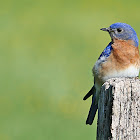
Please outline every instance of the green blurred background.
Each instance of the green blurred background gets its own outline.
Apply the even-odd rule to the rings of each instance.
[[[87,101],[82,100],[83,97],[93,85],[93,79],[91,70],[99,55],[109,42],[110,38],[108,34],[98,30],[103,27],[107,27],[111,24],[117,22],[124,22],[133,26],[140,39],[140,19],[139,15],[140,11],[140,2],[136,1],[120,0],[116,1],[110,0],[105,1],[85,0],[39,0],[6,0],[1,2],[0,7],[0,74],[0,140],[82,140],[95,140],[96,136],[96,130],[97,116],[92,126],[86,126],[85,122],[91,102],[91,98]]]

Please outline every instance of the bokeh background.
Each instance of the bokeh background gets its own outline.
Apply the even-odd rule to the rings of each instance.
[[[93,79],[91,70],[98,57],[109,42],[110,38],[108,34],[99,30],[101,27],[107,27],[111,24],[117,22],[124,22],[133,26],[140,39],[140,19],[139,15],[140,11],[140,3],[136,0],[131,1],[129,0],[106,0],[97,1],[93,0],[26,0],[6,0],[1,2],[0,7],[0,140],[82,140],[96,140],[96,130],[97,116],[92,126],[86,126],[85,122],[91,102],[91,99],[84,101],[82,99],[85,94],[89,91],[93,84]]]

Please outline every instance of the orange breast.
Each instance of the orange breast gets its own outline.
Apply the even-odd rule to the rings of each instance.
[[[114,40],[114,44],[113,42],[112,47],[113,48],[110,56],[108,57],[106,62],[102,64],[99,71],[100,75],[100,77],[102,77],[106,75],[106,74],[111,72],[114,71],[118,71],[126,69],[130,66],[132,65],[138,68],[140,64],[140,59],[138,47],[133,46],[131,42],[127,41],[119,40]]]
[[[115,60],[118,65],[121,65],[121,67],[123,66],[124,68],[128,66],[128,65],[135,64],[139,64],[139,57],[140,59],[138,47],[136,47],[132,45],[131,40],[130,41],[114,40],[114,43],[112,45],[113,50],[112,51],[112,59],[116,59]]]

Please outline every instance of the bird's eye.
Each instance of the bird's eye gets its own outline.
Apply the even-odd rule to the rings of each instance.
[[[117,30],[119,33],[123,31],[121,30],[123,29],[119,28]]]

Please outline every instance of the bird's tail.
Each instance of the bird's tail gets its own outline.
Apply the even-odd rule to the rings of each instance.
[[[92,102],[89,113],[87,118],[86,123],[87,124],[91,125],[93,122],[94,118],[96,114],[96,112],[98,108],[98,104],[96,104],[96,90],[94,86],[93,86],[89,92],[87,93],[83,99],[84,100],[85,100],[91,96],[92,94]]]
[[[89,92],[84,96],[83,100],[84,100],[88,99],[92,94],[93,96],[96,91],[94,85]]]
[[[87,118],[86,123],[87,124],[91,125],[93,122],[94,118],[96,114],[96,112],[98,108],[98,104],[95,104],[95,100],[96,94],[92,97],[92,102],[89,113]]]

